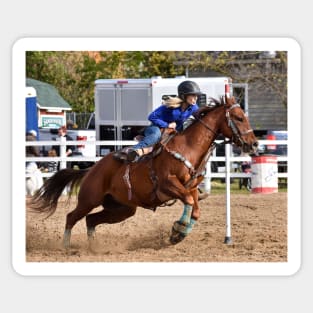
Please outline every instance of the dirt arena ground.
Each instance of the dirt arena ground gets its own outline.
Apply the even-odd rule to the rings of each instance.
[[[173,222],[181,216],[183,205],[179,202],[170,207],[158,208],[155,212],[138,208],[136,215],[121,223],[112,225],[98,225],[96,239],[90,246],[88,243],[85,224],[85,220],[80,221],[72,230],[72,247],[67,251],[62,248],[62,240],[66,214],[75,207],[75,197],[70,201],[69,208],[65,206],[65,198],[60,200],[58,208],[55,214],[44,220],[38,214],[27,212],[26,236],[26,262],[287,262],[287,192],[280,192],[275,194],[231,194],[231,200],[232,244],[228,245],[224,244],[225,232],[225,195],[211,195],[201,202],[202,214],[200,219],[189,236],[179,244],[173,246],[169,242],[169,236]]]

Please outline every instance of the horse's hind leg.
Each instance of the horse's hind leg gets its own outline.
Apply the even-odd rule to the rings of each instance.
[[[86,216],[87,233],[89,239],[93,239],[95,234],[95,228],[97,225],[106,223],[108,224],[112,224],[120,222],[132,216],[136,213],[136,207],[130,207],[122,205],[123,204],[116,203],[115,207],[111,205],[107,208],[104,203],[103,206],[103,210],[96,213],[93,213]]]
[[[69,248],[70,246],[71,231],[73,227],[76,223],[90,212],[94,207],[92,206],[82,205],[79,201],[75,209],[69,213],[68,213],[66,218],[66,222],[63,240],[63,245],[65,248]]]

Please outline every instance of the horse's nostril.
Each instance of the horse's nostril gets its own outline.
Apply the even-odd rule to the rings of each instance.
[[[253,143],[253,147],[258,147],[258,142],[257,141]]]

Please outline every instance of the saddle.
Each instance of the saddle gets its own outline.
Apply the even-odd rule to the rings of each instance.
[[[149,147],[141,148],[141,152],[142,152],[140,156],[133,157],[133,155],[129,156],[132,152],[136,152],[131,148],[133,147],[127,147],[117,151],[113,153],[113,157],[116,159],[125,163],[132,163],[137,162],[145,158],[153,158],[159,154],[160,154],[162,150],[164,145],[168,142],[176,135],[177,131],[173,129],[169,128],[164,128],[160,130],[162,134],[160,141],[154,145]],[[141,135],[138,135],[133,139],[139,142],[145,137]]]

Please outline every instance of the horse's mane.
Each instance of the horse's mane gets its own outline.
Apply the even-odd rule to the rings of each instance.
[[[220,100],[218,100],[212,97],[209,98],[210,102],[209,103],[212,107],[212,105],[217,106],[224,105],[225,103],[225,99],[222,95],[220,98]]]
[[[213,98],[209,98],[210,100],[209,105],[202,107],[201,107],[188,118],[184,126],[184,130],[188,128],[192,125],[198,120],[209,113],[214,111],[224,105],[223,100],[219,101]]]
[[[208,106],[205,106],[198,109],[193,115],[194,117],[198,118],[206,114],[215,110],[224,104],[222,98],[220,101],[214,98],[210,97],[210,101]]]

